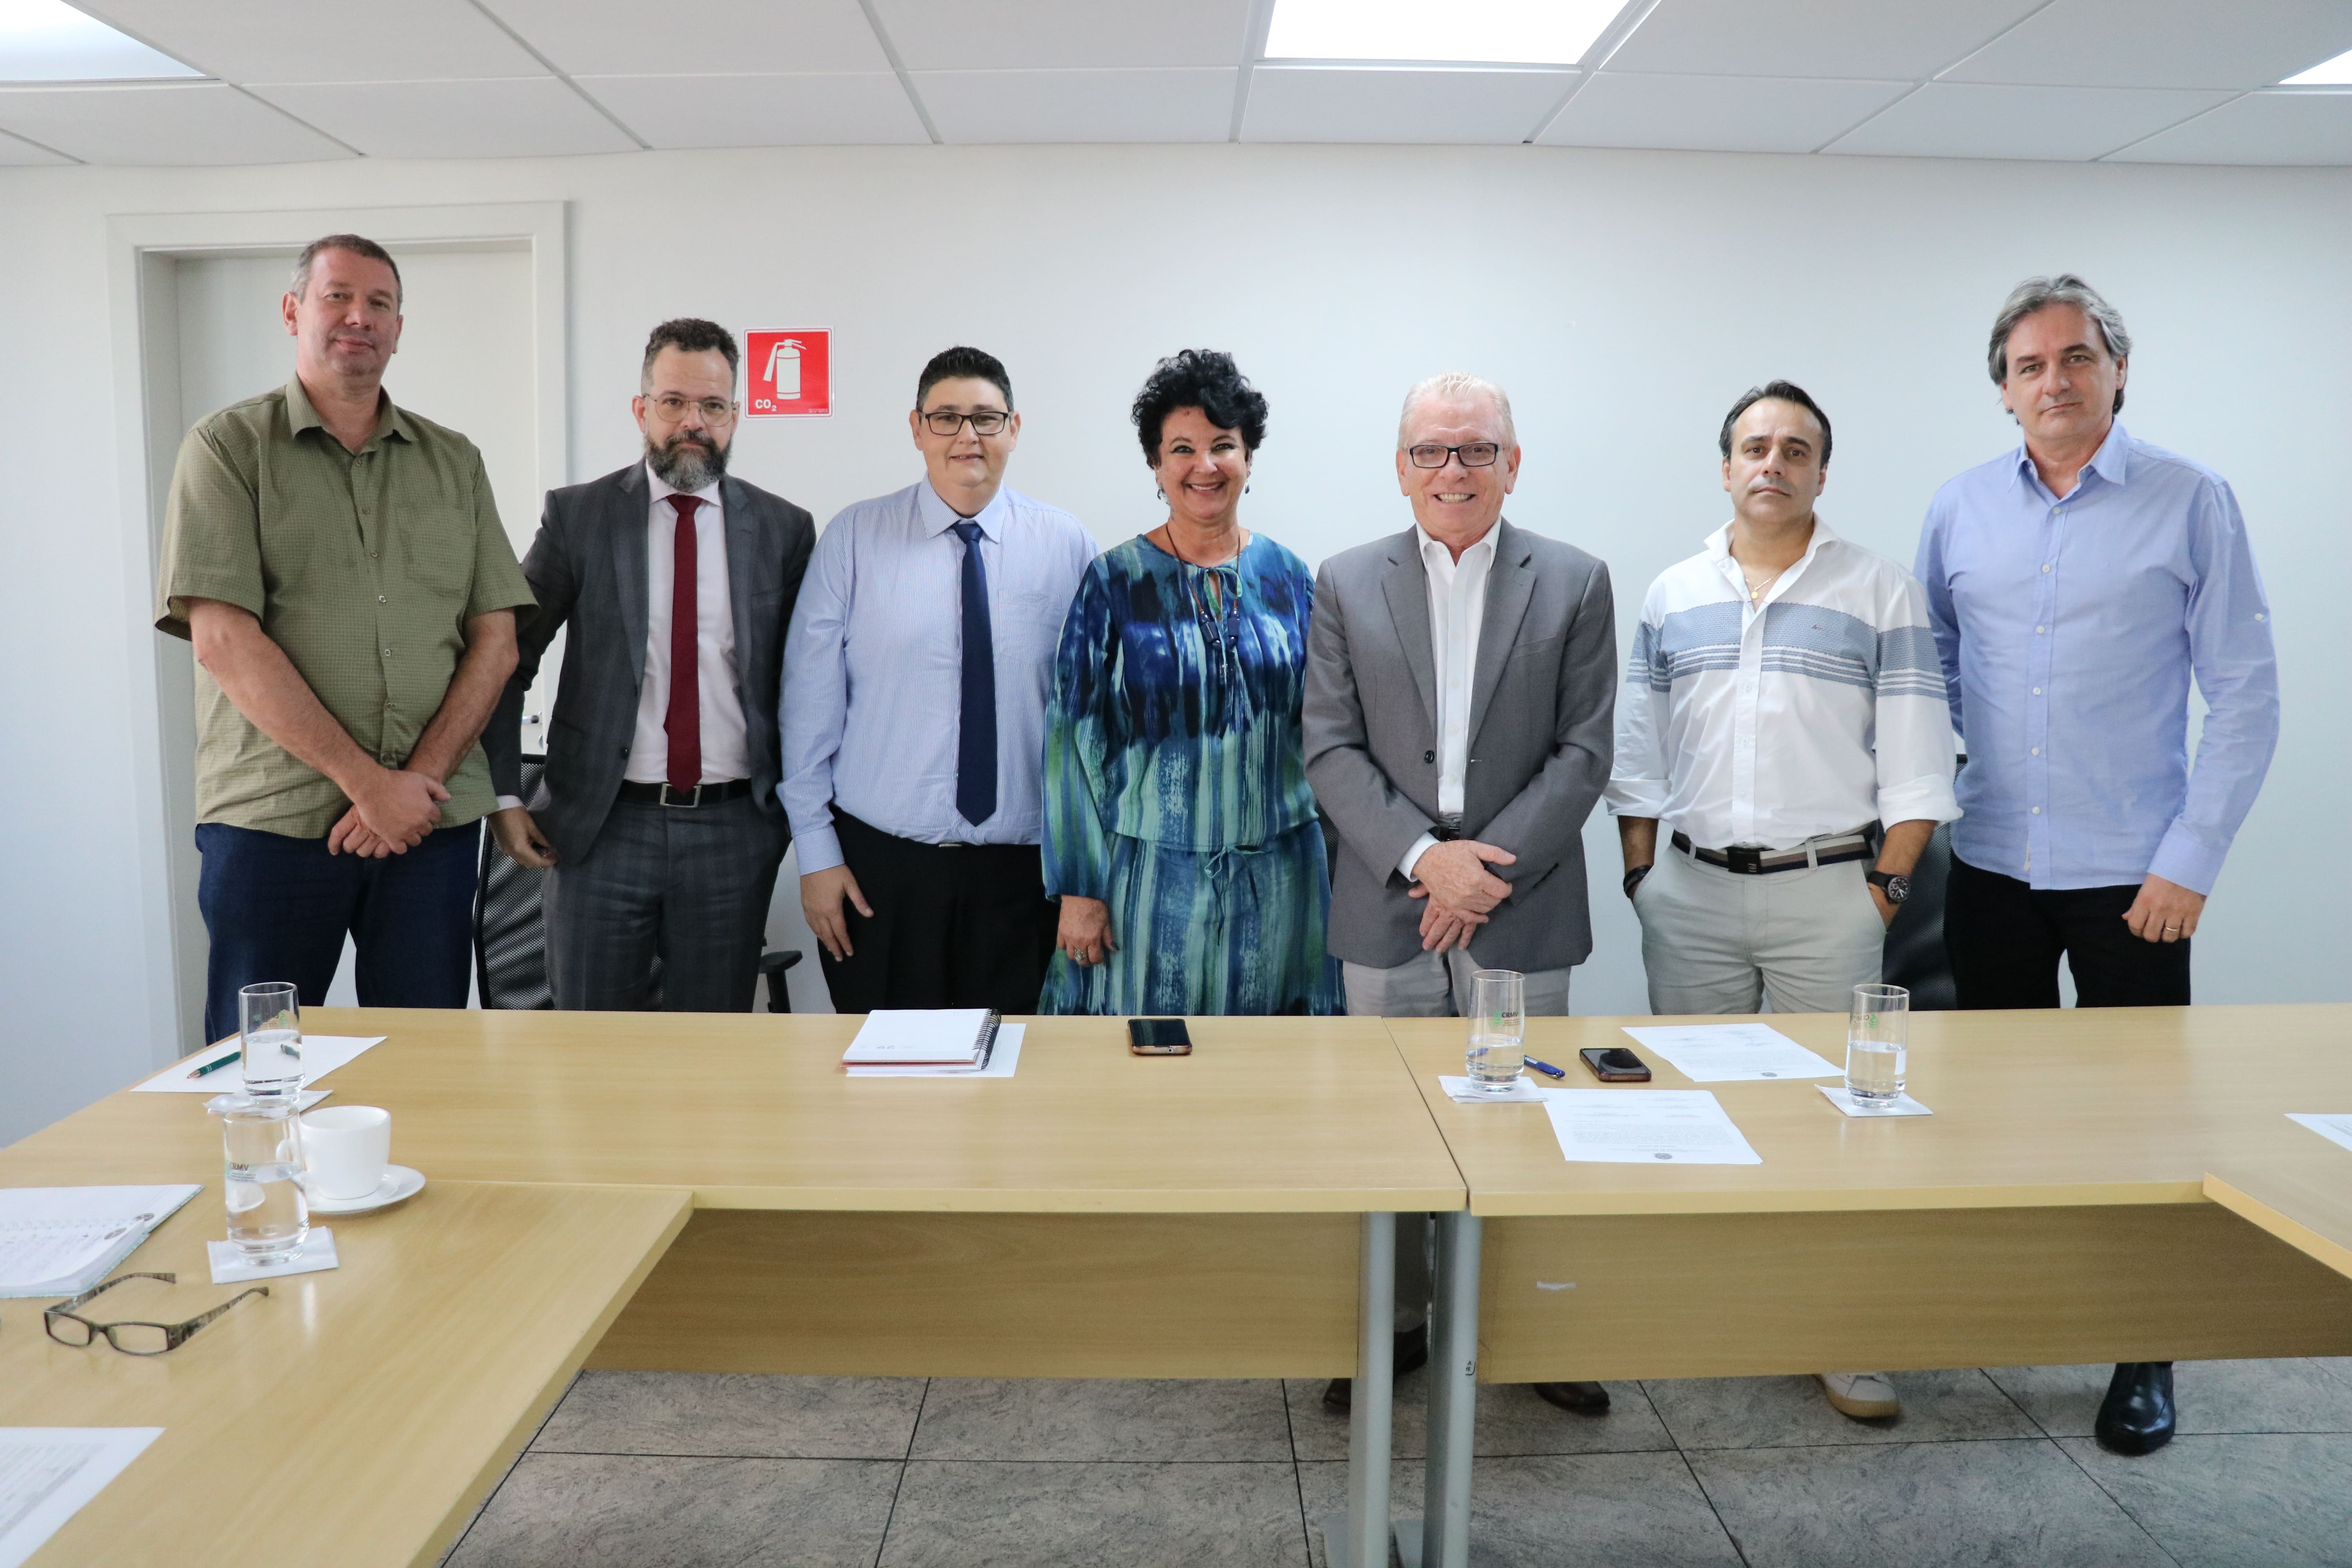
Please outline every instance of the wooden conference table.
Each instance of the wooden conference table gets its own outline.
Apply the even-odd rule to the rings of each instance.
[[[1435,1079],[1463,1070],[1458,1021],[1390,1021],[1471,1194],[1467,1211],[1441,1216],[1432,1354],[1433,1375],[1424,1562],[1457,1568],[1466,1561],[1474,1378],[1492,1382],[1685,1377],[2028,1363],[2352,1354],[2352,1154],[2285,1120],[2284,1112],[2352,1109],[2352,1007],[2336,1005],[1913,1015],[1908,1089],[1934,1117],[1857,1120],[1837,1111],[1810,1080],[1707,1084],[1761,1158],[1760,1165],[1664,1167],[1566,1163],[1540,1106],[1454,1104]],[[1629,1045],[1619,1026],[1646,1019],[1530,1018],[1528,1051],[1567,1066],[1585,1046]],[[1775,1016],[1769,1023],[1835,1063],[1843,1058],[1840,1016]],[[1651,1051],[1654,1082],[1612,1092],[1695,1087]],[[1574,1067],[1566,1087],[1594,1086]]]
[[[1381,1020],[1197,1019],[1190,1058],[1132,1058],[1118,1019],[1029,1019],[1017,1075],[1000,1080],[848,1079],[837,1065],[858,1018],[310,1010],[310,1032],[390,1037],[324,1080],[338,1103],[381,1105],[394,1113],[394,1160],[424,1171],[432,1184],[403,1209],[334,1220],[342,1269],[294,1279],[301,1300],[349,1300],[391,1279],[461,1314],[448,1332],[403,1334],[391,1305],[301,1319],[302,1345],[369,1355],[396,1342],[413,1359],[404,1394],[425,1411],[397,1431],[470,1419],[500,1440],[455,1469],[411,1464],[421,1445],[390,1446],[312,1422],[336,1402],[331,1383],[217,1412],[208,1400],[297,1352],[286,1313],[261,1320],[249,1302],[167,1357],[124,1373],[103,1399],[79,1383],[100,1350],[43,1354],[36,1386],[0,1415],[42,1425],[164,1425],[168,1435],[33,1559],[39,1566],[96,1561],[68,1541],[136,1539],[176,1563],[431,1564],[576,1366],[928,1376],[1355,1377],[1349,1538],[1363,1560],[1387,1546],[1389,1368],[1394,1213],[1461,1209],[1464,1184]],[[182,1242],[220,1235],[219,1133],[195,1096],[122,1092],[0,1152],[0,1185],[213,1181],[133,1261],[147,1268]],[[432,1361],[426,1340],[531,1330],[463,1313],[546,1300],[531,1265],[552,1266],[530,1221],[511,1225],[516,1261],[488,1268],[496,1247],[430,1245],[476,1194],[521,1194],[545,1204],[693,1205],[680,1230],[636,1215],[595,1274],[569,1279],[572,1313],[530,1343],[532,1377],[480,1384],[470,1361]],[[183,1506],[140,1508],[169,1494],[229,1491],[236,1434],[273,1419],[321,1434],[321,1466],[343,1481],[310,1494],[330,1523],[349,1521],[341,1500],[396,1479],[413,1510],[341,1535],[323,1558],[311,1539],[258,1526],[215,1552],[177,1531]]]

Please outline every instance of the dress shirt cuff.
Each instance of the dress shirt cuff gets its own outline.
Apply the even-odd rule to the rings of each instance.
[[[2184,824],[2176,819],[2159,845],[2149,867],[2149,874],[2163,878],[2200,895],[2208,895],[2218,878],[2228,847],[2226,843],[2213,846]]]
[[[1888,826],[1913,820],[1925,820],[1939,824],[1957,820],[1961,815],[1949,779],[1932,775],[1883,787],[1877,793],[1878,821]]]
[[[508,795],[499,795],[495,797],[495,810],[515,809],[522,807],[525,803],[518,796]]]
[[[793,843],[798,872],[803,876],[845,865],[845,858],[840,849],[837,832],[829,819],[824,823],[806,826],[793,825]]]
[[[1433,834],[1423,832],[1409,847],[1399,862],[1400,872],[1409,883],[1414,880],[1414,868],[1423,853],[1439,842]]]
[[[1611,816],[1656,819],[1663,817],[1668,794],[1666,780],[1633,777],[1621,775],[1611,779],[1603,793],[1602,800]]]

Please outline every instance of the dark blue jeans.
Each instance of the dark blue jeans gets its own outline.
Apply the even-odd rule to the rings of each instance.
[[[219,824],[199,825],[194,837],[203,859],[197,897],[210,939],[205,1037],[214,1042],[239,1032],[238,992],[245,985],[270,981],[293,983],[304,1006],[322,1005],[338,967],[347,932],[356,945],[356,997],[362,1006],[464,1008],[469,996],[472,910],[477,883],[480,824],[436,830],[408,852],[378,859],[327,853],[325,837],[305,839]]]

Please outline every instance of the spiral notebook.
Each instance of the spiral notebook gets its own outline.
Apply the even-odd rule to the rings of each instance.
[[[191,1185],[0,1188],[0,1297],[70,1297],[95,1285],[135,1249],[158,1225],[204,1189]]]
[[[870,1013],[841,1060],[845,1067],[926,1068],[978,1072],[987,1067],[1000,1024],[1000,1015],[988,1009],[879,1010]]]

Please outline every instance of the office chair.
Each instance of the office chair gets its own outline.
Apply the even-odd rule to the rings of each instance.
[[[1944,915],[1952,855],[1950,823],[1939,824],[1910,875],[1911,893],[1886,931],[1884,947],[1883,981],[1909,988],[1913,1011],[1951,1010],[1957,1007],[1956,988],[1944,942]]]

